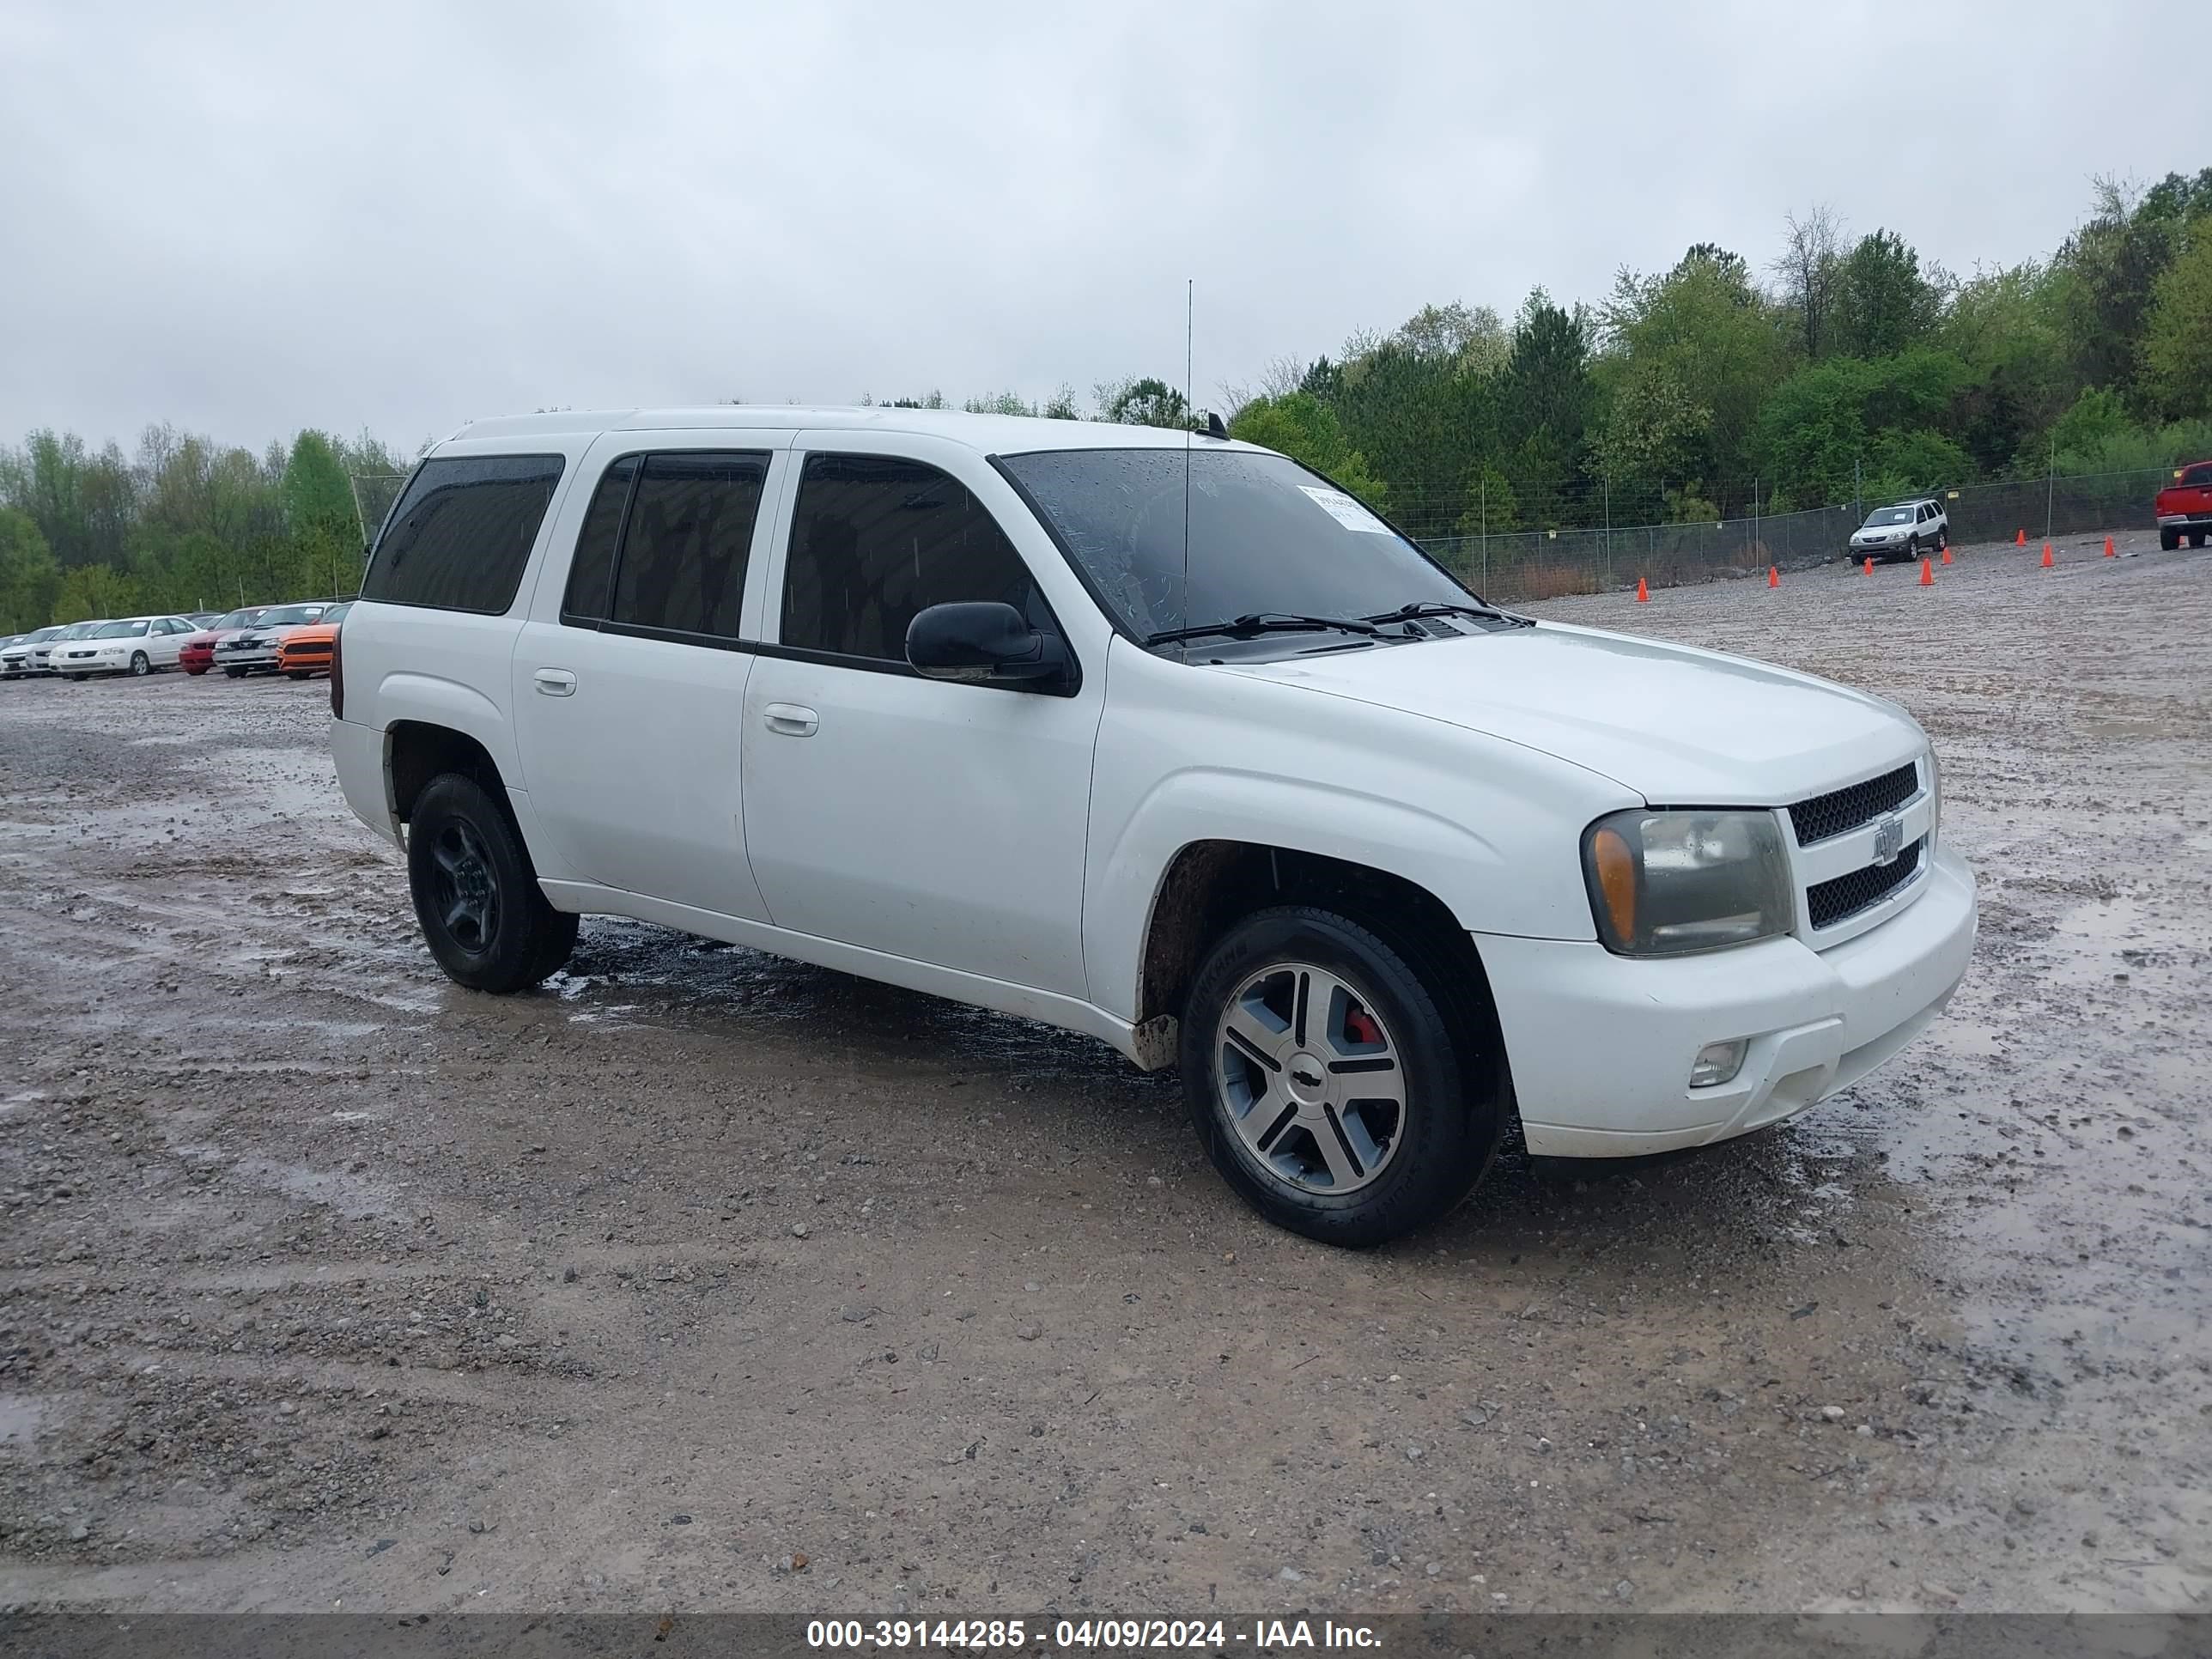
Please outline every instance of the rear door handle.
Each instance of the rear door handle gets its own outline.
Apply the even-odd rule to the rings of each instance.
[[[768,729],[779,734],[797,737],[811,737],[818,728],[818,715],[815,710],[803,706],[784,702],[771,702],[763,707],[763,720]]]
[[[555,696],[565,696],[572,695],[578,683],[574,672],[557,668],[540,667],[535,671],[533,677],[537,690],[542,694]]]

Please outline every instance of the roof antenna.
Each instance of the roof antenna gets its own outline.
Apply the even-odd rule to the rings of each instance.
[[[1189,537],[1192,451],[1194,441],[1190,424],[1191,398],[1193,385],[1193,345],[1194,336],[1194,278],[1187,278],[1187,310],[1185,401],[1183,428],[1185,434],[1185,471],[1183,511],[1183,557],[1182,614],[1177,617],[1176,626],[1189,626],[1188,600],[1189,583]]]

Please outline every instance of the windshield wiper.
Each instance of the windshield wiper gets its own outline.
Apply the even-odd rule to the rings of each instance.
[[[1370,619],[1336,618],[1282,613],[1248,613],[1231,620],[1160,631],[1146,636],[1143,643],[1149,646],[1215,635],[1254,635],[1268,633],[1339,630],[1363,635],[1374,635],[1379,632]]]
[[[1492,606],[1438,601],[1415,601],[1401,606],[1395,611],[1364,618],[1371,623],[1407,621],[1426,616],[1460,615],[1479,619],[1493,620],[1517,626],[1534,626],[1534,619],[1505,611]]]

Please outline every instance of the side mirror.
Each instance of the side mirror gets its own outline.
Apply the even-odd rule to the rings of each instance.
[[[924,677],[941,679],[1014,684],[1037,690],[1061,690],[1069,679],[1069,660],[1064,644],[1057,636],[1036,630],[1012,605],[996,602],[958,602],[936,605],[921,611],[909,623],[905,643],[907,659]]]

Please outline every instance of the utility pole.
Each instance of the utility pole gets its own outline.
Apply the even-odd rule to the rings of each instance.
[[[1479,477],[1479,522],[1480,536],[1482,575],[1482,587],[1486,599],[1488,592],[1486,507],[1486,468]]]
[[[1856,525],[1863,522],[1863,514],[1862,495],[1861,462],[1855,457],[1854,466],[1854,483],[1853,509]]]
[[[1752,520],[1752,546],[1755,559],[1759,548],[1759,480],[1755,475],[1753,495]]]

